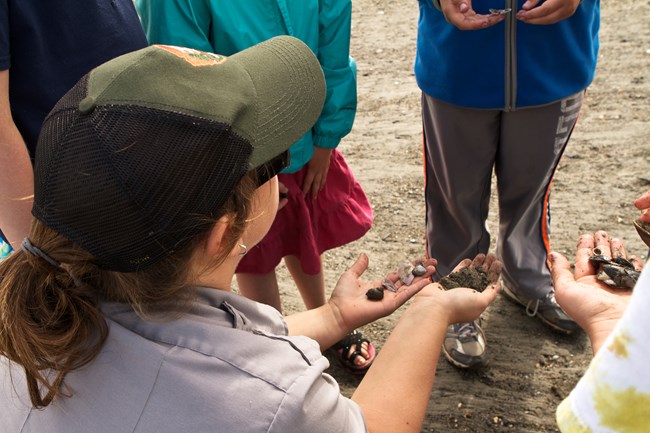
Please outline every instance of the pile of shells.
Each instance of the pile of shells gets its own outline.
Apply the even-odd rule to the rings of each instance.
[[[416,277],[422,276],[426,273],[426,269],[422,263],[418,263],[415,265],[405,261],[402,265],[400,265],[397,272],[400,280],[404,285],[410,285]],[[370,288],[366,293],[366,295],[369,300],[378,301],[383,299],[384,295],[384,289],[392,292],[396,292],[397,288],[392,280],[386,278],[379,287]]]

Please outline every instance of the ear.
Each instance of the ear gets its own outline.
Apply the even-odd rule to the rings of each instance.
[[[230,216],[222,216],[213,227],[205,244],[205,251],[208,256],[213,257],[221,253],[222,253],[223,241],[226,232],[230,226]],[[239,247],[237,243],[228,254],[229,257],[239,254]]]

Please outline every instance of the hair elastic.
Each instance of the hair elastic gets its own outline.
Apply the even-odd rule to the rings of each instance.
[[[60,267],[60,263],[51,257],[46,253],[37,247],[33,245],[28,237],[25,237],[21,244],[21,248],[25,251],[31,254],[36,257],[40,257],[52,265],[56,267]]]

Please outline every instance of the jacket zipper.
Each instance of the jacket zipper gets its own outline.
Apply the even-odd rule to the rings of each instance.
[[[516,109],[517,88],[516,45],[516,28],[517,22],[516,18],[517,0],[506,0],[505,7],[511,9],[504,20],[505,30],[505,103],[504,111],[512,111]]]

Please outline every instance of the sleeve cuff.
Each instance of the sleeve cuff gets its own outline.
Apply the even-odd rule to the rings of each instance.
[[[324,136],[315,135],[313,139],[313,143],[316,147],[332,149],[336,148],[340,142],[340,138]]]

